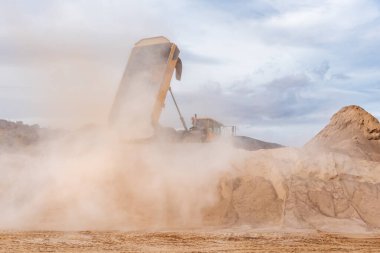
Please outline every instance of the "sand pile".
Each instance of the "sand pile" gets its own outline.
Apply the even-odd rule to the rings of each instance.
[[[16,154],[6,151],[0,154],[0,229],[7,229],[129,229],[197,228],[205,226],[215,226],[220,227],[235,226],[295,228],[311,228],[327,231],[361,232],[380,228],[380,163],[377,159],[380,152],[377,148],[378,138],[378,121],[359,107],[350,106],[343,109],[333,116],[331,123],[304,148],[281,148],[251,151],[235,148],[232,142],[194,143],[171,143],[163,142],[134,144],[121,142],[117,135],[107,129],[92,128],[56,135],[42,144],[30,145],[28,149]],[[359,148],[363,153],[359,156],[351,156],[352,148]],[[352,142],[352,136],[356,136],[360,143]],[[17,135],[11,135],[17,140]]]
[[[362,108],[358,106],[351,105],[343,108],[333,115],[328,125],[309,142],[306,145],[307,148],[321,148],[325,150],[347,154],[353,157],[370,160],[380,161],[380,124],[378,120]]]
[[[216,204],[205,210],[205,223],[215,225],[238,225],[243,224],[258,227],[279,226],[285,228],[311,228],[328,231],[364,231],[380,227],[380,164],[377,159],[380,155],[378,144],[379,124],[376,118],[355,105],[344,108],[334,115],[329,125],[302,149],[284,148],[251,152],[244,161],[234,167],[234,172],[230,171],[221,178],[218,188],[218,200]],[[352,132],[360,144],[352,140]],[[352,153],[358,150],[362,152],[352,157]],[[324,148],[322,153],[319,148]]]
[[[316,156],[301,150],[283,148],[274,150],[263,150],[252,153],[242,166],[236,169],[235,173],[228,172],[220,180],[218,188],[218,201],[205,211],[205,223],[213,225],[249,225],[257,227],[279,226],[285,228],[311,228],[330,231],[341,231],[347,229],[355,229],[355,231],[365,231],[370,228],[380,228],[380,163],[356,159],[352,159],[347,156],[338,154],[323,154]]]

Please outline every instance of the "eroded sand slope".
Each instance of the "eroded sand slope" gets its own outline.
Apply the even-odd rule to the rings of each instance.
[[[212,207],[205,211],[205,220],[211,224],[217,225],[248,224],[255,227],[275,226],[301,228],[310,228],[327,231],[365,231],[380,227],[380,165],[379,161],[380,149],[380,124],[374,117],[358,106],[349,106],[344,108],[333,116],[330,123],[312,140],[302,149],[287,148],[268,150],[262,150],[250,153],[243,164],[235,166],[235,170],[227,172],[221,179],[218,188],[219,201]]]

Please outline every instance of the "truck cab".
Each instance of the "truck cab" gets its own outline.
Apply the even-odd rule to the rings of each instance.
[[[190,131],[195,133],[196,132],[200,135],[201,141],[205,142],[209,142],[214,140],[219,137],[224,136],[235,136],[236,132],[236,127],[234,126],[226,126],[223,124],[213,119],[208,117],[204,117],[198,118],[196,114],[192,118],[192,126],[190,129]]]

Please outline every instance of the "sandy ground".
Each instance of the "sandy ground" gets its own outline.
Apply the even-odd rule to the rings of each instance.
[[[2,231],[0,235],[0,252],[232,252],[338,252],[380,252],[380,235],[344,235],[309,232],[246,232],[242,233],[218,231],[198,232],[147,232],[85,231],[80,232],[32,231],[12,232]]]

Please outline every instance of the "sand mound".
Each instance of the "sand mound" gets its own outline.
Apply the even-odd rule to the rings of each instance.
[[[344,107],[335,114],[332,117],[329,124],[310,141],[305,146],[308,148],[321,148],[325,150],[347,154],[353,157],[376,161],[380,161],[380,124],[378,120],[359,106],[352,105]]]
[[[231,142],[193,143],[170,143],[164,142],[135,144],[120,142],[119,138],[107,129],[86,129],[57,136],[40,145],[31,145],[35,135],[3,135],[12,131],[24,131],[37,134],[39,128],[13,123],[1,128],[4,143],[14,140],[31,140],[23,143],[33,147],[18,153],[3,152],[0,158],[0,207],[2,211],[0,218],[0,229],[16,228],[21,229],[138,229],[189,228],[208,226],[226,227],[233,226],[295,228],[310,228],[326,231],[363,232],[380,228],[380,151],[378,147],[379,135],[378,121],[360,107],[350,106],[344,108],[333,116],[329,125],[303,148],[280,148],[251,151],[235,148]],[[353,135],[359,142],[352,142]]]
[[[308,228],[326,231],[343,231],[348,229],[353,231],[362,232],[372,228],[380,228],[380,163],[350,158],[344,155],[334,154],[324,154],[316,155],[300,150],[284,148],[280,149],[255,151],[250,154],[243,166],[236,169],[235,173],[229,173],[221,177],[218,188],[218,200],[215,205],[205,209],[205,224],[228,226],[243,224],[258,227],[278,226],[285,228]]]
[[[380,162],[380,125],[377,119],[358,106],[349,106],[343,108],[333,116],[330,123],[302,149],[283,148],[251,152],[240,166],[235,166],[234,173],[229,172],[220,179],[217,195],[218,199],[215,205],[205,210],[205,222],[217,225],[233,225],[244,224],[254,226],[277,226],[289,228],[311,228],[327,231],[366,231],[372,228],[380,228]]]

